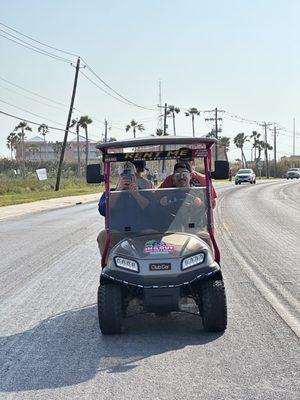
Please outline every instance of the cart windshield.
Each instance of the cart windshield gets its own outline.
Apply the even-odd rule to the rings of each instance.
[[[194,233],[201,230],[206,232],[207,228],[207,202],[206,189],[199,187],[191,187],[187,188],[173,188],[167,189],[124,191],[112,191],[109,195],[109,226],[111,231],[118,232],[130,232],[134,233],[153,232],[161,233],[170,232],[187,232]]]

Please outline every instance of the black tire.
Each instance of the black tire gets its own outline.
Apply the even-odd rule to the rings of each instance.
[[[226,296],[224,284],[222,278],[217,280],[211,280],[205,281],[201,284],[200,303],[200,311],[204,330],[210,332],[221,332],[226,330],[227,324],[227,311]]]
[[[237,183],[239,182],[235,182],[235,185],[239,184]]]
[[[114,284],[101,284],[98,289],[98,310],[99,324],[102,334],[117,334],[122,333],[123,327],[123,314],[122,293],[121,286]]]
[[[251,181],[250,180],[250,184],[253,184],[255,182]]]

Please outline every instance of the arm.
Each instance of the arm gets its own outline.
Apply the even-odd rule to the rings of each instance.
[[[103,216],[105,216],[106,208],[106,202],[105,191],[100,198],[98,205],[98,209],[99,213]]]
[[[136,183],[134,182],[132,182],[129,187],[130,192],[132,195],[136,200],[138,204],[142,209],[146,208],[149,204],[149,200],[143,196],[138,192]]]

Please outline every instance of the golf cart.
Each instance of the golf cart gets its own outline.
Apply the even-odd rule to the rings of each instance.
[[[105,180],[106,211],[105,222],[106,237],[98,293],[98,311],[100,328],[103,334],[112,334],[121,333],[127,308],[131,301],[138,301],[145,311],[160,316],[166,316],[171,312],[181,311],[181,304],[188,299],[194,299],[205,331],[225,331],[227,323],[226,295],[220,265],[220,254],[214,235],[212,204],[211,161],[211,149],[217,140],[210,138],[164,137],[152,137],[145,139],[138,139],[97,144],[103,155],[104,175],[100,175],[100,166],[90,165],[87,170],[87,182],[94,183]],[[154,189],[113,191],[110,187],[111,167],[113,163],[121,164],[130,161],[146,161],[147,165],[152,162],[178,160],[185,162],[202,158],[205,171],[205,187],[174,187],[166,189]],[[110,246],[113,237],[114,245]]]

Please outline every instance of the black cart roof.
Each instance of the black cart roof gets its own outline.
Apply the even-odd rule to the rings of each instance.
[[[115,141],[97,144],[96,148],[100,150],[112,149],[121,148],[128,148],[146,146],[169,145],[183,145],[190,146],[188,145],[206,144],[211,146],[217,142],[217,140],[213,138],[201,137],[187,137],[171,136],[159,137],[149,137],[134,139],[130,139],[119,141]]]

